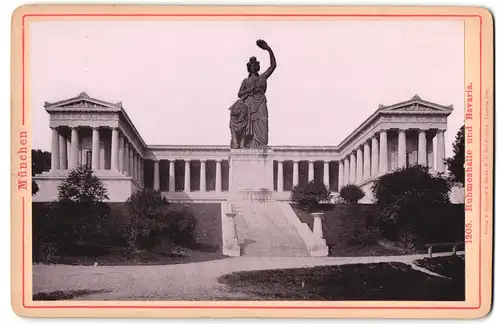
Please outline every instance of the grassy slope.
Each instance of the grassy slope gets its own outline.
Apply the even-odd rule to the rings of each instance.
[[[323,227],[323,232],[326,242],[330,249],[330,256],[369,256],[392,255],[400,255],[409,253],[409,251],[389,248],[380,245],[376,242],[382,237],[371,227],[367,225],[374,212],[374,205],[342,205],[322,204],[321,209],[324,214]],[[293,209],[302,222],[307,224],[312,231],[314,218],[306,211],[300,209],[296,206],[292,204]]]
[[[434,301],[457,300],[464,300],[465,296],[464,288],[465,284],[464,280],[460,277],[449,279],[431,276],[419,271],[414,270],[407,264],[392,262],[390,263],[360,264],[350,264],[339,266],[327,266],[308,268],[238,272],[220,277],[218,281],[229,286],[235,291],[246,294],[251,300],[430,300]]]
[[[102,265],[153,264],[166,264],[183,263],[205,261],[223,258],[222,253],[222,232],[220,212],[220,204],[214,203],[201,203],[183,204],[171,203],[168,208],[171,209],[186,209],[193,214],[197,222],[195,233],[195,244],[187,248],[183,248],[173,247],[169,245],[159,245],[150,250],[141,250],[137,251],[126,247],[116,246],[82,245],[76,250],[69,251],[63,255],[54,256],[51,263],[91,265],[95,262]],[[126,212],[126,207],[124,203],[110,203],[115,218],[119,218],[122,213]],[[43,204],[33,204],[33,217],[43,217]]]

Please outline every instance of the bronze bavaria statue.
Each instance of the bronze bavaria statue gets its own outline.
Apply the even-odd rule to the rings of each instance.
[[[267,43],[263,40],[259,40],[255,43],[262,49],[268,51],[270,58],[270,66],[264,73],[259,74],[260,68],[260,64],[255,57],[251,57],[247,64],[248,76],[242,83],[238,95],[239,99],[230,107],[231,148],[263,148],[267,147],[268,141],[268,119],[267,100],[265,95],[267,87],[267,80],[276,68],[276,60],[273,52]]]

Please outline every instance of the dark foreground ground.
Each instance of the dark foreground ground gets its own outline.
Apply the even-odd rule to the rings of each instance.
[[[465,299],[465,261],[459,257],[440,257],[440,258],[417,260],[418,265],[447,278],[430,275],[414,269],[408,264],[396,262],[364,264],[350,264],[335,266],[322,266],[309,268],[254,271],[232,273],[219,278],[219,282],[228,285],[237,292],[252,296],[256,300],[365,300],[460,301]]]

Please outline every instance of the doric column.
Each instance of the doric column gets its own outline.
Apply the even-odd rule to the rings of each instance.
[[[142,157],[139,157],[139,179],[141,184],[143,184],[143,161]]]
[[[368,142],[367,141],[364,145],[363,156],[363,179],[367,179],[370,178],[371,173],[370,166],[371,157],[370,152],[370,147]]]
[[[308,182],[312,181],[313,179],[314,181],[314,161],[308,161]]]
[[[216,160],[215,163],[215,192],[222,192],[222,160]]]
[[[350,155],[350,163],[349,178],[349,182],[350,184],[354,184],[356,181],[356,156],[354,152],[353,151]]]
[[[71,160],[71,134],[69,137],[65,139],[66,145],[67,158],[67,162],[66,166],[68,170],[70,168]]]
[[[128,165],[129,167],[128,172],[129,170],[129,176],[133,178],[134,177],[134,173],[133,156],[133,149],[131,145],[129,144],[128,150],[129,154],[129,158],[128,156],[129,161]]]
[[[72,169],[76,168],[78,164],[78,157],[79,145],[78,130],[76,127],[72,127],[71,130],[71,154],[70,158],[71,164],[70,162],[69,168]]]
[[[371,176],[375,178],[378,174],[379,156],[378,152],[379,148],[378,141],[376,137],[372,137],[371,160]]]
[[[140,154],[138,153],[137,152],[135,156],[136,162],[135,160],[136,174],[136,178],[139,183],[140,181]]]
[[[96,170],[100,169],[100,135],[99,128],[97,127],[93,127],[92,130],[92,170]]]
[[[428,132],[427,135],[427,167],[428,165],[430,171],[434,171],[435,166],[434,163],[434,144],[433,142],[434,134],[430,132]]]
[[[111,170],[116,171],[120,170],[119,169],[118,161],[119,145],[119,132],[117,127],[113,127],[115,128],[112,128],[111,149]]]
[[[119,141],[118,160],[118,171],[122,173],[124,172],[124,140],[123,136],[119,136]]]
[[[380,152],[379,157],[380,161],[379,166],[379,175],[382,175],[388,172],[388,163],[387,138],[387,131],[383,129],[380,133]]]
[[[52,128],[52,134],[51,163],[51,170],[58,170],[59,168],[60,159],[59,154],[59,136],[57,128],[53,127],[55,128]]]
[[[206,190],[206,160],[200,160],[200,190],[201,192],[205,192]]]
[[[398,168],[402,168],[406,167],[406,130],[404,129],[400,129],[398,133]]]
[[[350,184],[351,182],[351,154],[349,154],[345,156],[344,161],[344,186]]]
[[[62,171],[63,170],[67,169],[67,142],[65,137],[61,135],[59,135],[59,140],[58,138],[59,144],[59,167]]]
[[[418,164],[423,165],[427,165],[427,144],[426,131],[422,129],[420,129],[418,133]]]
[[[153,189],[156,190],[160,190],[160,164],[158,160],[154,160],[156,161],[153,161],[154,165],[154,174]]]
[[[169,160],[169,192],[174,192],[175,190],[175,160]]]
[[[356,165],[356,183],[361,183],[363,179],[363,153],[361,147],[358,147],[356,153],[357,154],[356,159],[357,164]]]
[[[340,191],[344,184],[344,164],[342,160],[339,161],[338,172],[338,190]]]
[[[437,133],[436,137],[437,135],[436,147],[437,145],[436,152],[436,171],[439,172],[444,172],[445,170],[445,165],[444,161],[445,157],[445,147],[444,134],[444,130],[438,130]]]
[[[293,187],[297,186],[299,182],[299,161],[293,161],[293,171],[292,169],[293,175]]]
[[[324,169],[323,172],[323,182],[327,189],[331,188],[330,187],[330,183],[329,166],[329,161],[324,161],[323,164]]]
[[[282,192],[283,190],[283,161],[279,160],[277,162],[278,166],[277,173],[277,190],[278,192]]]
[[[185,160],[185,168],[184,185],[184,190],[185,192],[189,192],[191,191],[190,184],[190,160]]]
[[[130,175],[130,165],[129,150],[129,146],[127,142],[126,138],[123,139],[124,143],[124,147],[123,166],[123,173],[128,176]]]

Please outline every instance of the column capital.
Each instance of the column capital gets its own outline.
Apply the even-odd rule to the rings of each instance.
[[[207,161],[207,159],[205,158],[199,158],[201,159],[197,159],[201,162],[206,163]]]
[[[278,160],[274,160],[278,162],[276,163],[283,164],[285,160],[281,159],[276,159]]]
[[[398,128],[398,133],[405,132],[409,131],[409,128]]]

